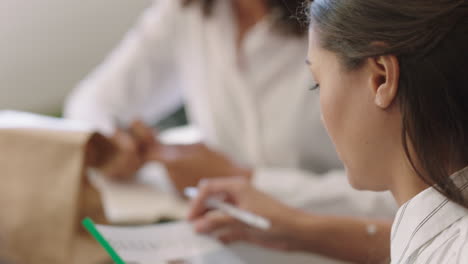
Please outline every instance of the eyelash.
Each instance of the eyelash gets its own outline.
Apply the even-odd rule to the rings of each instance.
[[[320,84],[316,83],[318,84],[313,85],[309,90],[314,91],[312,90],[316,90],[320,88]]]

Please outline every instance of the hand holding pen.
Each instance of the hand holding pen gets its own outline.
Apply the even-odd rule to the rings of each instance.
[[[294,221],[303,214],[297,210],[292,209],[275,200],[269,196],[255,189],[251,184],[249,180],[244,177],[232,177],[223,179],[215,179],[203,181],[199,186],[196,195],[194,189],[185,191],[189,196],[196,196],[191,201],[191,209],[189,213],[189,220],[193,222],[195,230],[200,233],[211,234],[218,238],[221,242],[229,243],[241,240],[254,243],[266,247],[285,250],[297,248],[297,243],[291,236],[294,231]]]
[[[228,203],[224,202],[220,199],[215,197],[205,199],[205,205],[209,208],[219,210],[224,213],[233,218],[240,221],[245,224],[250,226],[256,228],[266,231],[271,227],[271,222],[267,219],[245,210],[240,209]],[[193,187],[187,187],[184,192],[187,197],[194,199],[198,196],[198,189]]]

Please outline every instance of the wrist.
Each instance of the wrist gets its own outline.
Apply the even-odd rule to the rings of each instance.
[[[376,263],[388,258],[390,230],[390,224],[385,221],[380,221],[341,217],[315,215],[303,213],[302,216],[298,216],[291,227],[290,232],[291,237],[295,237],[296,246],[295,249],[306,252],[311,252],[355,263],[361,263],[367,261],[371,263]],[[350,240],[357,242],[349,244]]]
[[[245,177],[245,178],[249,180],[249,181],[253,179],[254,173],[254,169],[246,167],[240,167],[237,173],[237,176]]]
[[[298,221],[298,223],[295,230],[295,234],[298,238],[300,247],[300,250],[311,252],[309,251],[313,252],[315,247],[315,243],[322,241],[327,237],[322,237],[324,225],[323,221],[321,221],[321,217],[317,215],[308,214],[304,213],[302,217]]]
[[[278,219],[276,230],[280,236],[284,237],[288,244],[287,249],[295,251],[309,251],[312,241],[313,236],[310,235],[313,234],[318,233],[319,229],[319,224],[314,224],[317,220],[315,216],[305,212],[298,209],[288,207],[288,211],[282,212]]]

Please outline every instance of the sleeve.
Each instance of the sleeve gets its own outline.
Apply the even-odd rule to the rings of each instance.
[[[359,191],[352,188],[348,181],[344,170],[339,170],[331,171],[325,174],[315,174],[304,170],[284,168],[259,168],[255,170],[253,182],[256,187],[291,206],[315,213],[352,216],[359,217],[375,217],[380,218],[393,219],[398,207],[390,192],[381,192]]]
[[[180,86],[177,82],[177,45],[182,34],[180,25],[183,16],[180,1],[168,0],[160,0],[155,2],[141,17],[136,26],[126,35],[121,43],[99,67],[77,86],[67,98],[64,109],[65,117],[87,122],[95,128],[106,134],[112,133],[115,123],[125,124],[138,117],[151,124],[162,118],[182,104],[182,94]]]

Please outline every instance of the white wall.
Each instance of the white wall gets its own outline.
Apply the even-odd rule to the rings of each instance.
[[[61,106],[64,98],[74,85],[95,67],[119,41],[127,30],[134,24],[139,14],[149,5],[151,0],[79,0],[75,1],[59,0],[0,0],[0,109],[14,109],[46,113],[55,113],[61,110]]]

